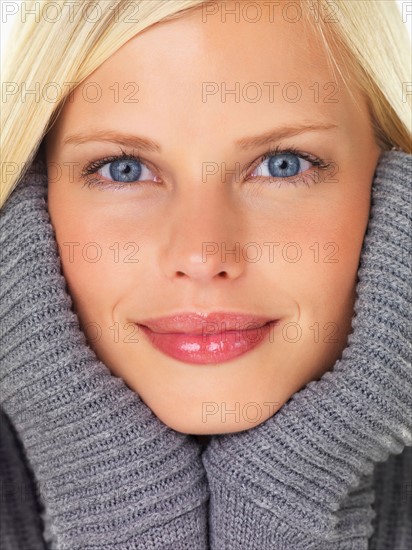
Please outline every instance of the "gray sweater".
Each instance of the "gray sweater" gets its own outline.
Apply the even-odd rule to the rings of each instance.
[[[54,234],[47,210],[47,178],[44,164],[37,158],[2,209],[0,224],[1,253],[0,448],[0,492],[1,550],[106,550],[110,549],[173,550],[350,550],[411,550],[412,451],[411,298],[411,156],[397,150],[383,153],[375,174],[369,223],[362,250],[354,318],[348,344],[334,368],[293,395],[276,414],[257,427],[239,433],[213,436],[205,449],[192,436],[179,433],[165,426],[127,385],[98,360],[82,333],[63,277]]]

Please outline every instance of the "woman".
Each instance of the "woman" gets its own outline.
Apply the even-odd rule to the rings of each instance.
[[[408,323],[410,256],[409,227],[410,97],[407,93],[407,36],[394,3],[369,2],[310,3],[160,2],[93,2],[58,10],[53,2],[33,3],[39,17],[19,27],[5,73],[4,156],[2,235],[4,240],[2,316],[5,343],[1,369],[5,468],[25,478],[22,503],[17,501],[15,481],[5,506],[7,543],[16,549],[23,539],[30,548],[301,548],[402,548],[410,544],[408,479],[412,441]],[[405,489],[403,501],[395,495],[399,487]]]

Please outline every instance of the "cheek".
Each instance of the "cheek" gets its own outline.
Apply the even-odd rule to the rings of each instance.
[[[49,212],[56,234],[56,239],[59,246],[62,267],[74,308],[84,332],[95,351],[101,351],[104,346],[112,345],[116,338],[127,339],[130,335],[130,326],[126,323],[127,319],[137,315],[141,307],[146,311],[150,311],[151,304],[147,302],[153,294],[149,291],[154,287],[154,266],[149,264],[155,256],[154,244],[157,240],[150,237],[150,227],[145,223],[127,221],[126,217],[119,214],[120,209],[116,212],[110,212],[110,208],[100,209],[69,196],[50,188],[49,197]]]
[[[55,232],[61,260],[62,268],[75,309],[84,327],[86,323],[109,323],[108,311],[116,301],[118,292],[121,285],[123,264],[117,261],[118,251],[112,233],[89,212],[82,208],[81,203],[73,200],[62,189],[57,189],[51,184],[48,195],[48,205],[50,216]]]
[[[353,307],[359,262],[368,213],[368,203],[358,206],[347,204],[343,201],[336,201],[334,206],[330,203],[328,208],[317,208],[316,216],[302,213],[294,217],[296,221],[289,225],[282,236],[278,254],[279,260],[278,265],[268,266],[267,279],[269,287],[276,283],[279,292],[289,296],[298,306],[302,323],[302,330],[315,323],[336,323],[343,336],[347,330],[349,321],[353,314]]]

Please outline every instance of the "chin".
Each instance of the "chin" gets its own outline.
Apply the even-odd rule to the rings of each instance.
[[[177,417],[171,418],[170,415],[163,419],[159,415],[158,417],[165,425],[177,432],[187,435],[206,436],[241,432],[242,431],[246,431],[255,427],[264,422],[267,418],[263,418],[255,422],[248,422],[246,419],[239,422],[234,421],[230,422],[230,421],[223,422],[218,419],[209,419],[207,423],[196,421],[191,421],[186,417]]]

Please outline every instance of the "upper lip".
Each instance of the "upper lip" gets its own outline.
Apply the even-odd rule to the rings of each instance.
[[[178,313],[166,316],[138,321],[137,324],[145,326],[154,332],[159,333],[177,333],[200,334],[205,330],[209,333],[213,333],[215,328],[217,333],[226,330],[233,330],[256,329],[276,319],[266,316],[238,313],[218,311],[218,312],[201,313],[197,312],[188,312]]]

